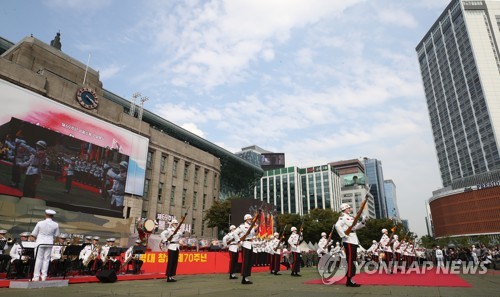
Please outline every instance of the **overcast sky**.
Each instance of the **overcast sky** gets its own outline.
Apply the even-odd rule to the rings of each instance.
[[[449,0],[302,0],[156,1],[88,0],[3,1],[0,16],[1,36],[15,43],[30,34],[48,44],[60,30],[63,52],[85,63],[90,56],[90,67],[99,71],[104,88],[125,98],[138,91],[149,98],[144,108],[232,152],[240,151],[242,147],[255,144],[270,151],[286,153],[286,166],[306,167],[361,157],[375,158],[382,161],[385,179],[392,179],[396,185],[399,210],[403,218],[409,219],[410,227],[421,236],[425,234],[425,201],[432,196],[432,191],[442,187],[415,48],[418,43],[447,5]]]

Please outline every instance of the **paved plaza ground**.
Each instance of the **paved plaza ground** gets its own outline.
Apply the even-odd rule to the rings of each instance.
[[[237,280],[229,280],[227,275],[214,274],[210,275],[177,275],[178,283],[167,283],[165,279],[138,281],[121,281],[113,283],[97,283],[75,284],[60,288],[26,289],[0,289],[0,296],[19,297],[25,296],[40,297],[77,297],[138,296],[153,297],[198,296],[212,296],[216,297],[229,296],[303,296],[310,297],[333,296],[479,296],[500,296],[500,273],[496,271],[491,271],[483,275],[461,275],[462,278],[470,284],[472,288],[434,287],[392,286],[384,286],[368,285],[357,288],[350,288],[339,285],[317,285],[303,284],[307,280],[319,279],[319,274],[315,268],[305,268],[301,270],[302,277],[291,277],[289,271],[283,271],[281,276],[276,276],[266,273],[254,273],[251,278],[254,284],[250,285],[241,285],[241,278]]]

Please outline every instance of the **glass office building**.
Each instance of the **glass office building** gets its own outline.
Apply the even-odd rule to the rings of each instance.
[[[340,205],[340,194],[341,186],[339,174],[329,165],[322,165],[306,168],[290,167],[266,171],[260,181],[260,183],[255,189],[255,198],[262,201],[275,205],[278,213],[306,214],[312,209],[317,208],[325,209],[329,208],[338,212]]]
[[[381,161],[375,159],[371,159],[365,158],[364,161],[365,168],[365,172],[367,183],[370,187],[370,193],[373,195],[374,199],[376,218],[378,219],[383,218],[387,218],[388,216],[384,183],[383,170]]]
[[[500,162],[498,142],[500,130],[500,60],[499,56],[500,26],[500,1],[473,1],[453,0],[434,24],[416,48],[419,62],[443,185],[445,187],[452,185],[453,181],[491,171],[500,168]]]

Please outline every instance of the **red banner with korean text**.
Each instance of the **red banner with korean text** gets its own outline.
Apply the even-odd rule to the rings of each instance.
[[[229,267],[229,254],[226,252],[180,252],[178,261],[177,274],[197,274],[220,273],[228,273]],[[168,259],[168,252],[148,252],[145,254],[141,255],[141,260],[144,261],[142,269],[146,273],[165,273]]]

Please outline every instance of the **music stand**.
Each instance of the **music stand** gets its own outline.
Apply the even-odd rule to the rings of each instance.
[[[145,254],[146,250],[146,246],[133,246],[132,254],[134,255],[139,254]]]
[[[68,268],[68,265],[70,269],[71,268],[71,264],[72,262],[70,256],[78,256],[85,246],[86,245],[68,245],[70,246],[66,246],[62,255],[63,257],[66,256],[65,258],[63,276],[64,280],[67,274]]]
[[[140,246],[133,246],[132,252],[132,256],[145,254],[147,247],[142,245],[138,245]],[[134,260],[133,274],[138,273],[140,274],[140,268],[136,268],[141,266],[136,266],[139,264]],[[139,270],[139,271],[135,271],[138,270]]]
[[[27,277],[31,280],[32,267],[36,261],[35,256],[35,248],[37,247],[37,243],[35,242],[22,242],[21,245],[21,260],[24,256],[28,257],[28,268]]]
[[[108,258],[111,257],[116,257],[121,255],[122,253],[122,249],[121,247],[117,247],[114,246],[110,247],[108,252],[107,255]],[[108,260],[106,264],[109,271],[110,268],[111,270],[111,262],[113,262],[109,259]]]

